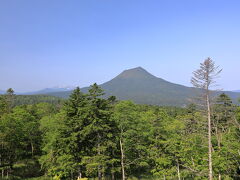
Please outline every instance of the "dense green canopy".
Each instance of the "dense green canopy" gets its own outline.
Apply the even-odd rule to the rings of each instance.
[[[0,168],[2,179],[24,179],[36,177],[60,179],[94,178],[103,179],[129,179],[133,178],[142,179],[207,179],[208,174],[207,161],[208,152],[206,130],[206,119],[196,105],[191,104],[185,108],[152,106],[148,105],[138,105],[130,101],[118,101],[113,97],[102,99],[104,92],[97,84],[93,84],[87,93],[83,93],[77,87],[66,102],[50,103],[43,102],[26,105],[14,105],[15,95],[11,94],[0,96]],[[240,173],[240,137],[240,107],[236,106],[226,94],[221,94],[212,107],[213,112],[212,116],[213,120],[212,138],[213,146],[213,164],[214,178],[231,179],[240,179]]]

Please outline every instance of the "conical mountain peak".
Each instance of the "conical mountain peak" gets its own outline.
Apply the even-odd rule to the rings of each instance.
[[[124,71],[120,74],[116,77],[118,78],[131,79],[135,78],[138,79],[155,78],[157,78],[151,74],[141,67],[135,67],[137,68],[128,69]]]
[[[124,71],[116,77],[111,80],[100,85],[101,88],[105,90],[106,96],[104,97],[112,96],[116,96],[120,100],[131,100],[137,103],[144,104],[160,105],[175,106],[184,106],[189,103],[189,99],[195,96],[199,89],[197,89],[169,82],[161,78],[156,77],[148,72],[142,67],[138,67],[130,69]],[[45,94],[62,97],[68,97],[73,91],[64,91],[60,92],[56,92],[44,93]],[[239,93],[229,92],[223,92],[227,94],[236,102],[239,97]],[[82,92],[87,93],[90,87],[85,87],[87,88],[82,88]]]

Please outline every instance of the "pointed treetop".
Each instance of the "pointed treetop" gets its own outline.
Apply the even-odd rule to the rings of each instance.
[[[14,95],[14,90],[11,88],[9,88],[6,92],[7,95]]]

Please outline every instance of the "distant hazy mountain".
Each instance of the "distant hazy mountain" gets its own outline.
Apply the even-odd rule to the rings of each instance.
[[[45,94],[59,92],[64,92],[73,90],[75,87],[54,87],[52,88],[47,88],[37,91],[22,93],[20,94],[25,95],[32,95],[41,94]]]
[[[7,91],[0,90],[0,94],[5,94],[6,92]]]
[[[156,77],[148,72],[144,69],[138,66],[137,68],[126,70],[113,79],[99,86],[105,90],[106,96],[115,95],[118,99],[123,100],[132,100],[137,103],[143,104],[164,105],[179,106],[183,106],[189,104],[189,100],[196,96],[196,93],[200,90],[194,88],[172,83],[160,78]],[[64,92],[58,92],[46,93],[50,95],[67,98],[71,93],[73,91],[66,91]],[[224,92],[236,101],[236,99],[240,97],[240,93],[228,92]],[[88,87],[82,89],[83,93],[87,91]]]
[[[234,92],[240,92],[240,90],[233,90],[235,91],[231,91]]]

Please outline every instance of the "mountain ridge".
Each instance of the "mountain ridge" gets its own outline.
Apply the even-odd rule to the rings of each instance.
[[[240,92],[240,90],[234,90],[231,92]]]
[[[143,104],[161,105],[176,106],[184,106],[190,103],[189,99],[193,99],[200,90],[193,87],[188,87],[183,85],[172,83],[161,78],[156,77],[141,67],[134,68],[125,70],[111,80],[99,85],[106,93],[105,97],[113,95],[117,97],[120,100],[131,100],[136,103]],[[71,93],[73,91],[66,91],[64,92],[59,92],[47,93],[50,95],[67,98]],[[236,104],[238,98],[240,97],[240,93],[233,92],[227,91],[223,91],[231,97]],[[85,87],[80,89],[86,93],[89,87]]]
[[[72,87],[72,86],[70,87],[58,87],[46,88],[36,91],[28,92],[18,93],[16,94],[23,95],[32,95],[45,94],[57,92],[62,92],[71,91],[76,87]]]
[[[7,91],[0,90],[0,94],[5,94],[6,92]]]

